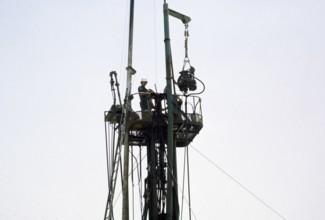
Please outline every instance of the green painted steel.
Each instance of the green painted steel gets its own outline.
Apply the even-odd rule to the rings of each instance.
[[[122,194],[122,220],[129,220],[129,186],[128,182],[129,166],[129,135],[127,123],[131,109],[131,102],[130,97],[132,86],[132,75],[136,72],[132,67],[133,42],[134,10],[134,0],[130,0],[130,6],[129,31],[128,54],[128,65],[126,69],[127,71],[127,86],[124,105],[125,105],[124,121],[122,129],[122,137],[124,137],[124,151],[124,162]]]
[[[173,128],[173,107],[172,98],[173,100],[172,93],[172,82],[171,49],[170,43],[169,24],[169,11],[168,4],[164,2],[164,23],[165,45],[165,54],[166,72],[167,94],[168,116],[168,128],[167,151],[167,162],[168,166],[167,193],[167,220],[174,220],[173,211],[173,181],[174,172],[173,174],[174,162],[174,146],[173,141],[174,143]]]

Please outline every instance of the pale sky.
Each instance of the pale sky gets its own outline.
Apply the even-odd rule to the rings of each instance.
[[[189,57],[196,70],[196,76],[205,83],[206,89],[202,97],[204,127],[191,145],[199,151],[288,220],[324,220],[325,187],[325,2],[320,0],[227,1],[223,0],[192,1],[168,1],[170,8],[190,16],[192,20],[189,25]],[[103,114],[113,103],[109,83],[109,71],[118,71],[122,95],[125,91],[128,0],[47,0],[0,0],[0,11],[0,220],[86,220],[103,219],[107,194],[106,163]],[[277,220],[281,218],[242,188],[198,153],[190,147],[192,208],[198,220],[216,219],[229,220]],[[145,77],[149,79],[148,87],[162,91],[165,85],[164,45],[162,13],[162,1],[136,0],[133,67],[138,71],[133,78],[133,92],[135,92],[141,78]],[[174,70],[176,74],[182,69],[184,56],[184,25],[180,22],[170,17]]]

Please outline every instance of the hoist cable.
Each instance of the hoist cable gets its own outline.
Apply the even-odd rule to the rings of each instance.
[[[229,174],[223,169],[215,163],[205,155],[196,149],[194,146],[190,145],[193,149],[209,162],[223,173],[229,178],[233,181],[243,189],[268,208],[277,215],[284,220],[286,220],[286,218],[273,208],[260,198],[246,187],[243,185],[237,180]]]
[[[115,164],[119,146],[117,146],[116,153],[115,152],[115,139],[116,129],[116,124],[111,125],[110,127],[106,121],[105,120],[105,125],[106,131],[105,129],[106,135],[105,135],[107,146],[107,157],[109,162],[107,162],[108,166],[108,180],[109,178],[108,189],[109,191],[107,201],[105,212],[105,216],[104,219],[108,219],[112,220],[114,219],[113,208],[114,204],[113,203],[113,199],[115,191],[116,178],[114,177],[114,173],[117,173],[117,168],[115,171],[115,166],[118,166],[118,164]],[[109,128],[114,128],[112,129],[107,129]],[[116,162],[119,163],[119,161]],[[108,213],[109,210],[109,215]]]
[[[107,124],[108,123],[104,122],[105,128],[105,142],[106,158],[107,170],[108,186],[108,191],[110,188],[110,174],[109,169],[110,171],[109,162],[109,151],[108,146],[109,148],[108,143],[108,133]]]
[[[115,205],[116,204],[118,200],[122,193],[122,190],[120,190],[116,198],[114,203],[112,204]],[[147,155],[146,154],[142,157],[144,158],[141,158],[140,162],[143,162],[141,161],[145,159]],[[131,171],[128,176],[130,176],[132,171]]]
[[[108,169],[110,181],[109,183],[109,187],[111,188],[112,180],[112,171],[113,167],[112,160],[112,143],[111,139],[115,137],[111,135],[113,134],[114,136],[113,130],[111,129],[112,127],[108,125],[108,154],[109,152],[108,157]]]
[[[116,155],[114,151],[115,147],[115,127],[109,131],[108,131],[107,127],[106,128],[106,133],[105,137],[107,141],[107,157],[109,162],[110,160],[110,163],[108,163],[108,180],[109,178],[108,189],[109,193],[108,194],[107,202],[105,211],[105,215],[104,219],[105,219],[109,218],[110,220],[114,219],[113,212],[113,199],[115,191],[116,178],[114,178],[114,173],[116,172],[117,174],[117,170],[115,170]],[[105,120],[105,126],[110,127],[112,126],[108,126],[108,122],[107,124]],[[116,154],[118,151],[118,146],[117,145],[117,149]],[[108,212],[109,210],[109,216],[108,214],[107,216]],[[111,140],[112,138],[112,141],[108,141]],[[119,162],[118,160],[117,163]]]
[[[116,124],[114,124],[113,127],[112,131],[111,129],[111,134],[110,134],[112,142],[111,140],[110,145],[110,162],[111,160],[110,168],[111,166],[110,174],[112,177],[114,170],[114,166],[115,166],[114,162],[115,148],[116,130],[115,132],[116,128]],[[110,186],[111,188],[111,185]]]
[[[184,149],[184,156],[183,171],[183,176],[182,191],[181,189],[182,193],[182,197],[181,212],[181,220],[183,219],[183,212],[184,196],[184,190],[185,186],[184,188],[185,182],[185,176],[186,170],[185,172],[186,166],[186,153]]]
[[[132,174],[134,170],[137,170],[138,178],[139,194],[139,201],[140,199],[139,205],[140,203],[141,217],[142,215],[142,208],[143,210],[142,198],[141,200],[143,192],[142,187],[142,175],[141,168],[142,160],[144,160],[146,156],[146,154],[142,159],[141,154],[140,152],[139,155],[140,160],[138,161],[137,157],[132,153],[132,158],[134,158],[136,164],[136,168],[132,168],[132,172],[131,170]],[[131,163],[134,164],[134,162]],[[129,176],[131,175],[130,173]],[[140,151],[141,153],[141,150]]]
[[[187,163],[188,179],[188,192],[189,208],[189,218],[190,220],[192,219],[191,216],[192,216],[191,213],[191,208],[192,210],[191,204],[191,200],[190,185],[190,174],[189,170],[190,172],[189,161],[189,156],[188,145],[185,150],[186,150],[187,159]]]
[[[183,215],[183,211],[184,195],[184,189],[185,181],[186,165],[186,158],[187,160],[186,153],[186,148],[188,148],[188,132],[187,127],[188,123],[187,110],[187,96],[185,96],[185,117],[186,115],[185,120],[185,135],[186,139],[185,144],[186,142],[186,147],[184,151],[184,156],[183,173],[183,182],[182,195],[182,199],[181,214],[181,216],[182,214],[181,219]]]
[[[171,173],[173,179],[177,186],[179,190],[181,190],[181,186],[179,185],[177,180],[175,176],[174,177],[173,173]],[[193,215],[196,220],[197,220],[196,216],[193,210],[191,208],[190,210],[191,214]],[[167,167],[169,170],[170,172],[172,170],[167,162]],[[185,196],[184,199],[187,203],[189,206],[189,203],[187,199],[186,198]]]
[[[139,189],[140,206],[141,211],[142,213],[142,202],[141,198],[142,192],[141,178],[139,168],[140,170],[140,164],[144,158],[140,158],[142,157],[139,155],[140,161],[139,163],[138,160],[136,156],[134,155],[133,150],[133,145],[131,148],[131,166],[131,171],[129,175],[130,176],[131,174],[132,184],[132,193],[133,199],[132,197],[133,213],[133,219],[134,217],[134,203],[135,205],[134,198],[134,186],[135,188],[133,173],[136,169],[137,171],[137,173],[138,181],[137,181]],[[136,164],[135,168],[134,169],[134,164]]]
[[[139,175],[138,179],[139,185],[139,201],[140,199],[139,204],[140,204],[141,216],[143,215],[142,208],[143,210],[142,196],[143,192],[142,183],[143,185],[142,180],[142,149],[140,144],[139,149],[139,156],[140,160],[139,165]]]
[[[191,205],[190,188],[190,184],[189,167],[189,162],[188,147],[189,143],[188,138],[188,117],[187,102],[187,98],[189,97],[185,96],[185,114],[186,118],[185,125],[186,130],[185,134],[186,140],[186,150],[185,148],[187,159],[187,163],[188,179],[188,190],[189,202],[188,200],[189,206],[189,216],[190,220],[191,220]]]
[[[133,220],[134,220],[135,215],[134,214],[134,178],[133,171],[134,173],[133,163],[134,165],[133,159],[134,155],[133,154],[133,148],[132,145],[129,154],[130,152],[132,156],[131,157],[131,174],[132,190],[132,212]]]

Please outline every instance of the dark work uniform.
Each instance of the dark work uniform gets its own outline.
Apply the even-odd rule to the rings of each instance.
[[[149,109],[148,104],[148,97],[149,99],[148,95],[142,94],[144,95],[139,94],[140,97],[140,104],[141,110],[143,110],[147,111]],[[142,85],[138,87],[138,91],[139,93],[142,92],[147,92],[149,91],[145,88],[146,87]]]

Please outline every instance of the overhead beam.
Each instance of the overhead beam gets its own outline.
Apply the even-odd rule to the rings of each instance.
[[[189,23],[191,20],[191,18],[178,12],[171,9],[167,10],[169,11],[169,15],[181,20],[184,24]]]

